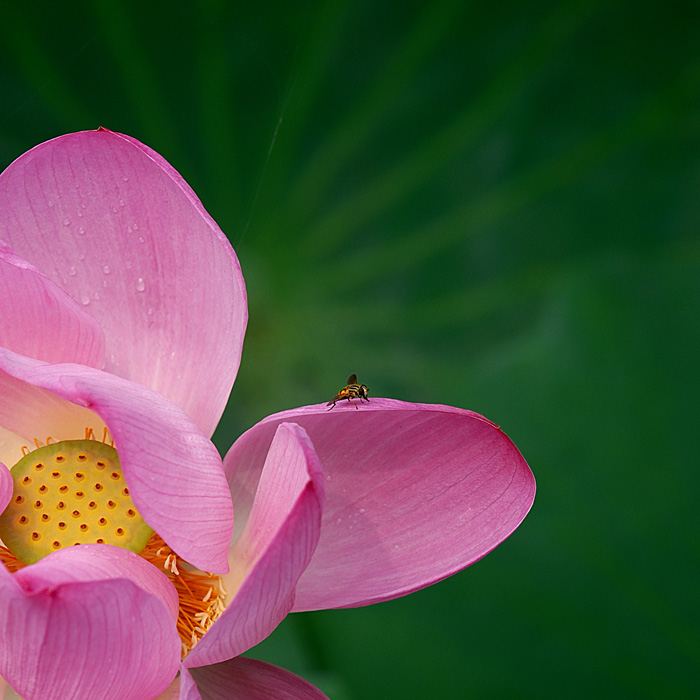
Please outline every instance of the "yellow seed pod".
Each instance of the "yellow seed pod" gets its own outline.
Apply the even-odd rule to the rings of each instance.
[[[31,564],[58,549],[83,543],[102,543],[116,545],[140,554],[153,532],[137,512],[129,494],[122,472],[117,452],[113,447],[94,440],[73,440],[54,443],[30,452],[12,467],[13,489],[12,499],[0,517],[0,537],[8,549],[23,563]]]

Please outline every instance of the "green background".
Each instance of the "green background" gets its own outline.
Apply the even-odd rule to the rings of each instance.
[[[182,173],[229,236],[240,258],[250,294],[250,323],[239,377],[215,441],[223,452],[242,431],[270,412],[329,399],[354,371],[374,395],[455,405],[480,411],[503,426],[529,461],[539,483],[534,510],[512,537],[475,567],[405,599],[360,609],[293,615],[252,654],[290,668],[318,684],[334,700],[407,700],[413,698],[696,698],[700,662],[698,416],[700,324],[700,9],[692,2],[309,2],[95,2],[83,3],[5,3],[0,24],[0,166],[59,133],[105,126],[135,136],[160,152]]]

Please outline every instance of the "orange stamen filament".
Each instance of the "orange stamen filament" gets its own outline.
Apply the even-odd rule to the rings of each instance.
[[[179,601],[179,613],[177,623],[177,629],[181,639],[183,659],[195,645],[224,610],[225,591],[219,576],[194,569],[170,549],[158,534],[154,533],[145,548],[141,553],[142,557],[164,572],[173,584],[177,592]]]
[[[44,446],[56,442],[52,436],[47,436],[45,443],[42,444],[38,438],[34,437],[33,440],[35,447],[31,448],[26,445],[22,445],[20,448],[22,457],[25,456],[34,449],[39,449]],[[106,425],[103,429],[102,443],[107,444],[114,448],[114,440]],[[96,440],[94,432],[94,429],[86,426],[85,429],[85,440]]]
[[[16,557],[4,546],[0,545],[0,560],[10,572],[10,573],[14,573],[25,566],[25,565],[18,561]]]

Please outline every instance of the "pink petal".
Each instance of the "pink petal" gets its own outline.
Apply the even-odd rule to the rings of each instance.
[[[15,381],[16,402],[27,422],[33,414],[49,425],[52,416],[46,413],[47,404],[55,412],[57,422],[63,415],[62,405],[70,406],[56,397],[88,408],[103,419],[113,436],[130,493],[137,508],[146,521],[185,560],[202,569],[217,572],[228,571],[228,551],[233,525],[231,500],[220,457],[214,446],[184,412],[161,395],[141,385],[89,367],[65,364],[47,365],[15,354],[0,348],[0,369],[26,385]],[[43,400],[46,394],[41,388],[53,394],[53,404]],[[54,440],[68,439],[54,431]],[[0,418],[10,420],[0,409]]]
[[[83,545],[58,551],[13,575],[0,566],[0,673],[12,688],[26,700],[64,700],[77,697],[105,700],[149,700],[165,690],[179,666],[180,642],[172,614],[173,585],[152,566],[133,553],[105,545]]]
[[[11,499],[13,492],[13,482],[10,470],[0,461],[0,514],[5,508]]]
[[[326,499],[321,537],[311,563],[299,581],[294,611],[356,606],[398,597],[439,581],[482,558],[514,531],[532,506],[535,490],[534,478],[525,461],[506,434],[479,414],[448,406],[415,404],[376,397],[356,410],[349,403],[328,411],[324,405],[309,406],[269,416],[245,433],[232,447],[225,461],[239,528],[246,517],[268,445],[279,423],[294,420],[309,434],[326,475]]]
[[[173,585],[167,577],[153,565],[135,553],[119,547],[109,545],[86,544],[75,547],[70,547],[56,551],[32,565],[19,570],[16,575],[23,589],[29,591],[44,587],[50,588],[62,583],[96,581],[120,578],[128,578],[140,588],[161,600],[168,611],[172,620],[177,621],[179,610],[179,602],[177,593]]]
[[[245,529],[232,548],[229,560],[231,573],[223,578],[230,602],[221,616],[185,659],[186,667],[200,666],[229,659],[247,650],[267,637],[292,608],[296,583],[311,559],[319,537],[323,502],[323,479],[318,459],[305,431],[295,424],[282,424],[277,428],[270,447]]]
[[[0,177],[0,238],[79,302],[101,325],[107,342],[105,370],[156,389],[186,411],[208,435],[212,433],[223,410],[238,369],[247,317],[246,293],[239,263],[228,241],[185,182],[162,157],[133,139],[105,130],[69,134],[37,146],[16,160]]]
[[[193,694],[189,695],[187,693],[183,694],[180,689],[181,685],[180,677],[178,676],[164,692],[157,696],[156,700],[201,700],[201,696],[196,692],[196,688],[194,685],[194,681],[192,681],[192,687],[194,688],[196,695]]]
[[[194,680],[191,675],[188,669],[183,666],[181,666],[180,674],[178,679],[179,687],[179,696],[177,696],[177,700],[202,700],[202,697],[199,692]],[[158,700],[169,700],[166,698],[158,698]],[[232,696],[230,700],[234,700]]]
[[[279,667],[246,657],[239,657],[225,662],[191,670],[202,700],[277,700],[329,700],[322,692],[303,679]]]
[[[58,286],[15,254],[0,241],[0,344],[18,353],[49,362],[75,362],[97,367],[102,365],[104,357],[104,337],[98,323],[84,311],[83,307]]]

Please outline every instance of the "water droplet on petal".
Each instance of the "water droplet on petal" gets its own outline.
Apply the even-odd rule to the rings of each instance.
[[[80,296],[80,303],[85,306],[87,306],[90,302],[90,298],[88,294],[83,292],[82,292]]]
[[[140,292],[141,292],[145,290],[145,282],[143,278],[138,278],[137,282],[136,283],[136,290]]]
[[[69,226],[71,222],[70,223],[70,219],[66,218],[64,218],[62,222],[64,226]]]
[[[104,274],[110,274],[111,270],[109,266],[110,265],[105,265],[104,264],[103,269]]]
[[[77,231],[79,235],[84,235],[86,232],[84,227],[80,226],[77,230]]]
[[[71,276],[75,276],[77,273],[77,268],[76,270],[75,266],[70,266],[68,273]]]

